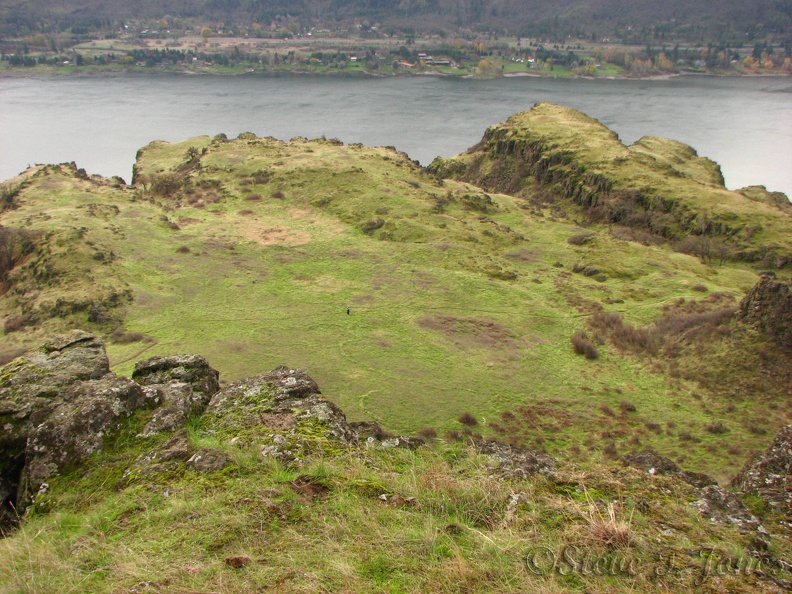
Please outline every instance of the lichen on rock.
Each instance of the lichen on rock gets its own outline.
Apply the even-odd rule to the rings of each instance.
[[[148,398],[152,399],[158,407],[151,420],[141,433],[141,437],[148,437],[162,431],[172,430],[182,426],[191,414],[201,414],[211,399],[219,390],[219,372],[211,367],[205,359],[198,355],[175,355],[166,357],[155,357],[136,363],[132,379],[142,386]]]
[[[740,492],[757,494],[771,505],[792,512],[792,425],[787,425],[780,430],[764,453],[756,455],[750,459],[732,481],[732,487]]]
[[[0,448],[0,493],[2,497],[2,513],[7,521],[25,510],[45,481],[61,472],[68,465],[83,459],[103,446],[105,438],[118,429],[122,420],[138,409],[152,405],[138,384],[110,372],[104,344],[97,336],[78,330],[58,336],[11,362],[0,371]]]

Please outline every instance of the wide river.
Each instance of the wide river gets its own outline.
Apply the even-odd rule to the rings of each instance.
[[[297,136],[338,138],[347,143],[358,142],[368,145],[392,145],[426,165],[436,156],[452,156],[478,142],[486,127],[544,100],[578,108],[611,128],[628,144],[645,135],[662,136],[685,142],[721,165],[729,189],[758,184],[792,195],[792,78],[743,78],[681,77],[668,80],[572,80],[525,77],[483,81],[430,77],[400,78],[356,78],[293,76],[198,76],[153,74],[104,77],[0,78],[0,179],[8,179],[32,164],[74,161],[89,172],[130,178],[136,150],[153,140],[177,141],[194,135],[226,133],[230,138],[244,131],[285,139]]]

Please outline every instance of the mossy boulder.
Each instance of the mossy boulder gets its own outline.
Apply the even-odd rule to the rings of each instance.
[[[205,359],[198,355],[185,354],[165,357],[155,357],[136,363],[132,378],[143,387],[148,397],[154,400],[159,406],[152,419],[143,430],[142,436],[146,437],[162,431],[172,430],[182,426],[191,414],[201,414],[211,399],[219,390],[219,372],[211,367]]]
[[[103,342],[96,336],[76,329],[68,334],[57,336],[0,369],[0,451],[0,489],[3,511],[7,518],[24,510],[50,477],[56,475],[68,464],[82,459],[101,448],[106,437],[117,429],[122,419],[131,415],[135,410],[152,404],[139,386],[130,380],[111,373]]]
[[[94,452],[102,449],[106,438],[118,429],[123,419],[130,417],[137,410],[151,404],[138,385],[127,378],[108,373],[100,379],[75,382],[62,392],[57,405],[46,419],[32,430],[28,436],[25,451],[25,466],[22,474],[17,500],[17,508],[25,508],[31,503],[37,492],[46,489],[46,481],[73,463],[84,459]]]
[[[190,442],[188,431],[183,428],[177,431],[167,440],[139,457],[130,467],[125,470],[121,484],[125,485],[142,480],[161,480],[180,475],[186,470],[190,469],[199,472],[218,471],[234,463],[228,454],[214,448],[205,448],[197,447]]]
[[[356,437],[340,408],[323,397],[315,381],[302,370],[281,366],[270,372],[242,380],[223,389],[212,398],[205,413],[203,426],[206,430],[241,440],[256,440],[285,432],[291,435],[325,439],[348,444],[356,442]]]

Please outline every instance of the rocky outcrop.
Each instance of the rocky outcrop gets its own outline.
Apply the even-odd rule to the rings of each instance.
[[[382,448],[417,448],[424,442],[419,438],[391,436],[372,422],[349,424],[342,410],[323,396],[315,381],[302,370],[281,366],[270,372],[248,378],[219,389],[218,372],[197,354],[154,357],[136,364],[132,380],[111,373],[102,340],[84,332],[76,331],[52,340],[0,370],[0,417],[5,427],[0,439],[2,469],[0,488],[8,518],[14,513],[23,511],[48,489],[47,481],[105,446],[127,417],[142,409],[149,409],[151,418],[137,439],[146,439],[162,431],[174,431],[125,469],[123,483],[176,476],[188,471],[211,472],[248,461],[252,452],[259,458],[271,457],[296,464],[312,453],[328,454],[359,445]],[[543,453],[479,439],[470,443],[486,459],[494,475],[509,479],[523,478],[536,473],[548,473],[556,468],[557,460]],[[183,425],[194,415],[188,429]]]
[[[271,372],[248,378],[224,388],[211,399],[204,416],[204,425],[213,430],[231,434],[244,434],[258,437],[279,432],[295,432],[302,426],[303,431],[348,444],[356,443],[356,435],[350,427],[341,409],[323,397],[315,381],[306,374],[304,370],[280,366]]]
[[[496,474],[506,478],[524,478],[537,473],[547,473],[556,467],[557,461],[546,453],[512,446],[488,440],[474,440],[473,445],[478,452],[488,457],[491,462]]]
[[[734,525],[746,532],[757,532],[762,539],[767,533],[757,517],[749,511],[736,494],[719,486],[713,478],[705,474],[685,471],[670,459],[650,451],[644,451],[627,454],[621,458],[621,464],[641,469],[653,476],[665,476],[674,477],[694,487],[694,494],[698,497],[691,504],[699,513],[713,523],[724,525]]]
[[[130,380],[111,373],[103,342],[93,335],[80,331],[74,331],[66,335],[59,336],[5,366],[0,373],[0,425],[4,429],[0,435],[0,490],[5,517],[22,512],[39,490],[45,488],[46,481],[71,463],[81,460],[103,446],[105,438],[119,427],[122,421],[136,410],[151,405],[140,386]]]
[[[792,424],[781,429],[765,452],[751,458],[733,480],[731,485],[739,492],[756,494],[773,506],[792,512]]]
[[[232,459],[225,453],[212,448],[200,448],[191,444],[186,429],[180,429],[168,440],[139,457],[124,473],[123,482],[127,483],[144,478],[149,478],[164,474],[172,475],[186,469],[192,469],[199,472],[205,472],[221,470],[233,463]]]
[[[72,463],[80,461],[104,446],[105,440],[119,428],[125,418],[142,408],[155,408],[151,421],[146,426],[141,437],[181,427],[190,414],[201,414],[211,398],[219,389],[219,373],[210,367],[204,358],[196,355],[181,355],[151,358],[136,365],[132,380],[111,373],[103,342],[95,336],[82,331],[73,331],[66,335],[56,337],[5,366],[0,373],[0,425],[3,429],[0,439],[0,492],[6,521],[23,512],[38,492],[47,488],[47,481]],[[200,455],[197,463],[204,466],[211,456]]]
[[[760,280],[746,295],[740,303],[739,318],[755,326],[775,340],[788,351],[792,351],[792,291],[789,284],[778,281],[772,272],[762,273]]]
[[[691,147],[668,139],[645,137],[626,147],[615,133],[596,120],[572,108],[538,102],[531,110],[513,115],[504,122],[491,126],[477,145],[450,159],[436,158],[427,169],[438,176],[474,184],[489,192],[503,193],[525,198],[535,205],[552,205],[560,214],[573,204],[576,211],[581,207],[590,220],[639,229],[657,239],[671,241],[679,251],[696,254],[703,259],[717,261],[726,257],[781,268],[792,259],[792,245],[783,234],[789,223],[789,212],[726,190],[719,165],[701,156]],[[778,229],[780,239],[777,243],[757,241],[756,228]]]
[[[717,485],[717,481],[713,478],[703,473],[690,472],[682,470],[679,466],[670,459],[650,451],[644,451],[625,454],[621,459],[622,464],[644,470],[651,475],[663,475],[674,476],[691,485],[698,488],[705,488],[712,485]]]
[[[177,355],[165,357],[155,357],[136,363],[132,379],[142,386],[148,398],[152,399],[158,407],[151,420],[141,433],[141,437],[148,437],[162,431],[172,430],[182,426],[191,414],[201,414],[211,399],[219,390],[219,372],[211,367],[205,359],[198,355]]]
[[[33,429],[28,436],[25,451],[25,463],[17,499],[18,507],[25,507],[36,492],[44,487],[46,481],[57,474],[70,463],[84,459],[92,453],[102,449],[105,437],[117,429],[123,419],[131,416],[135,410],[147,406],[148,402],[139,386],[127,378],[108,373],[100,379],[75,382],[62,392],[57,406],[47,419]]]
[[[163,385],[176,381],[190,385],[196,394],[208,395],[209,400],[219,389],[219,372],[210,367],[207,361],[199,355],[175,355],[164,357],[155,357],[137,362],[132,375],[132,379],[142,386]]]
[[[711,485],[697,491],[700,498],[691,504],[700,513],[714,523],[725,525],[733,525],[745,532],[756,532],[765,537],[767,532],[758,519],[743,504],[736,494],[716,485]]]

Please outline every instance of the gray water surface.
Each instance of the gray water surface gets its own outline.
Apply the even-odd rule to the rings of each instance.
[[[792,80],[788,78],[749,78],[683,77],[667,80],[607,80],[516,78],[483,81],[428,77],[402,78],[355,78],[295,76],[248,76],[236,77],[147,74],[110,77],[0,78],[0,179],[10,178],[32,164],[74,161],[90,173],[121,176],[129,181],[136,150],[153,140],[177,141],[195,135],[225,133],[231,138],[244,131],[287,140],[295,136],[338,138],[347,143],[358,142],[368,145],[392,145],[426,165],[436,156],[455,155],[479,141],[486,127],[544,100],[578,108],[612,129],[628,144],[645,135],[669,137],[686,143],[721,165],[729,189],[758,184],[792,195]]]

